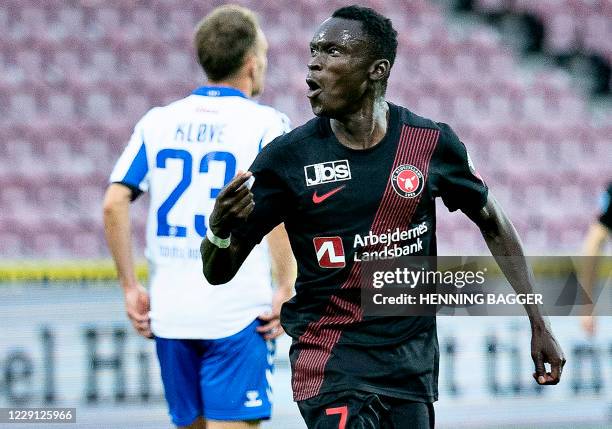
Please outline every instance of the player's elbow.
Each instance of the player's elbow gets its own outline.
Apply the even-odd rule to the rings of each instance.
[[[232,280],[233,274],[226,272],[222,270],[212,270],[205,267],[203,271],[204,276],[209,284],[214,286],[221,285],[225,284]]]
[[[121,208],[120,204],[115,200],[105,198],[103,205],[103,220],[105,225],[114,223],[118,216],[120,216]]]
[[[502,235],[502,230],[499,223],[492,221],[493,222],[486,223],[479,225],[480,230],[482,235],[487,241],[491,240],[492,241],[497,241],[501,239]]]
[[[501,208],[495,199],[490,194],[485,206],[477,212],[467,214],[479,228],[483,236],[487,241],[500,239],[504,231],[509,225],[509,221]]]
[[[130,201],[131,191],[126,187],[116,184],[111,184],[106,191],[103,202],[103,214],[105,218],[107,218],[123,210],[130,205]]]
[[[105,198],[104,202],[103,203],[103,214],[105,218],[111,216],[117,211],[118,205],[115,201]]]
[[[252,247],[247,248],[242,247],[240,243],[234,240],[229,247],[220,248],[213,244],[206,238],[201,243],[200,251],[202,259],[203,273],[207,281],[212,285],[218,285],[227,283],[232,280],[239,270],[242,264],[249,254]]]

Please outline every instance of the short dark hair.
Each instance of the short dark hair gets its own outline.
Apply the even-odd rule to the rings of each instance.
[[[199,63],[210,80],[217,81],[230,77],[242,67],[246,54],[255,46],[259,27],[257,19],[254,13],[248,9],[235,5],[225,5],[215,9],[197,24],[194,41]]]
[[[398,42],[397,39],[397,31],[393,28],[391,20],[380,14],[373,9],[356,5],[352,5],[337,9],[332,15],[332,17],[360,21],[364,32],[369,37],[369,48],[374,59],[387,59],[393,66],[396,55]]]

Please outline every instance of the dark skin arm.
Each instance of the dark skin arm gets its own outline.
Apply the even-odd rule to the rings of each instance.
[[[293,285],[296,273],[296,263],[283,225],[279,225],[266,236],[270,247],[271,265],[277,289],[272,300],[272,310],[257,317],[264,323],[256,329],[266,340],[276,338],[284,333],[279,321],[281,305],[293,295]],[[254,206],[253,196],[247,184],[253,173],[248,172],[238,172],[237,176],[219,193],[209,220],[209,226],[213,234],[220,238],[228,238],[233,230],[244,222],[253,210]],[[254,244],[245,244],[232,235],[229,248],[221,248],[213,244],[206,237],[201,244],[201,252],[204,274],[209,283],[215,285],[227,283],[233,278],[254,247]]]
[[[520,239],[514,227],[494,197],[490,193],[486,204],[479,212],[467,214],[470,218],[479,228],[492,254],[514,290],[518,293],[533,293],[533,275],[526,261]],[[536,305],[525,305],[525,309],[529,318],[532,332],[531,347],[531,353],[535,366],[534,378],[540,385],[553,385],[558,383],[566,360],[560,347],[553,335],[549,324],[540,307]],[[546,372],[545,363],[549,363],[551,367],[551,372]]]
[[[219,193],[209,220],[209,226],[211,230],[217,237],[226,238],[230,235],[231,231],[245,221],[254,208],[253,196],[246,183],[253,174],[249,172],[239,172],[235,178]],[[206,238],[201,243],[201,252],[203,264],[203,273],[209,283],[215,285],[227,283],[233,278],[253,248],[253,245],[246,245],[232,237],[230,246],[222,249],[214,245]]]

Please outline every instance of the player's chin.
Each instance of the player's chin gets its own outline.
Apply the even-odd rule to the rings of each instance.
[[[316,104],[316,105],[311,102],[311,107],[312,111],[315,116],[325,116],[325,110],[320,105]]]
[[[325,102],[321,102],[322,101],[317,98],[318,99],[310,99],[311,108],[314,114],[314,115],[319,116],[331,117],[334,110],[331,106],[328,106]]]

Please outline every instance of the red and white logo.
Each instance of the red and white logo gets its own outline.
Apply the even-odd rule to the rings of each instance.
[[[340,268],[345,267],[346,263],[342,240],[341,237],[335,236],[337,237],[315,237],[313,240],[317,258],[319,265],[323,268]]]
[[[424,187],[424,181],[423,174],[415,167],[411,165],[401,165],[395,169],[391,177],[391,181],[393,188],[397,194],[405,198],[413,198],[420,194]]]

